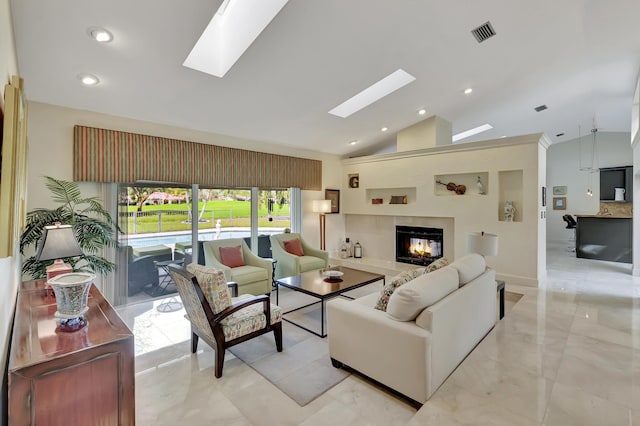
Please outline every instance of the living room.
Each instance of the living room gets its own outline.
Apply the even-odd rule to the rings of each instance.
[[[481,230],[500,235],[500,255],[486,260],[512,288],[526,295],[513,307],[513,324],[503,323],[491,339],[528,339],[510,331],[525,328],[529,339],[543,339],[537,346],[526,346],[532,350],[541,349],[540,362],[554,365],[540,377],[531,371],[508,378],[517,390],[520,382],[534,381],[543,391],[538,413],[520,418],[494,401],[489,405],[492,413],[467,400],[462,411],[487,416],[489,422],[510,421],[542,423],[552,395],[561,402],[572,384],[581,391],[579,401],[592,401],[607,407],[603,412],[625,413],[637,420],[637,410],[627,409],[632,403],[614,391],[590,388],[568,370],[569,358],[563,359],[556,346],[545,356],[548,345],[568,346],[574,356],[586,341],[579,340],[594,317],[592,299],[599,291],[593,281],[612,280],[617,289],[610,295],[614,300],[638,298],[638,285],[630,267],[609,264],[581,263],[565,248],[573,232],[564,228],[559,211],[543,205],[539,187],[569,186],[567,208],[573,214],[594,214],[599,211],[598,196],[587,198],[583,194],[591,176],[579,171],[581,163],[570,166],[576,173],[562,174],[571,158],[590,136],[592,114],[579,132],[576,122],[565,123],[568,135],[562,140],[566,148],[543,142],[544,138],[559,138],[555,133],[520,144],[519,135],[539,131],[508,133],[500,148],[501,133],[474,140],[494,140],[493,152],[514,150],[497,156],[480,154],[478,150],[460,148],[448,164],[431,163],[432,154],[406,159],[390,152],[377,158],[346,158],[358,152],[348,150],[348,140],[340,140],[342,153],[320,150],[322,138],[309,140],[305,146],[282,145],[270,138],[268,143],[259,137],[233,137],[218,133],[178,124],[175,119],[155,119],[140,111],[129,113],[128,103],[139,95],[131,88],[131,98],[119,98],[121,114],[98,112],[88,106],[67,107],[46,97],[29,97],[40,90],[35,81],[25,78],[25,92],[28,103],[28,131],[29,147],[26,210],[48,206],[49,195],[42,183],[42,176],[73,180],[73,126],[82,125],[322,161],[322,190],[302,192],[301,233],[313,246],[319,246],[318,214],[312,211],[312,201],[325,198],[324,189],[333,188],[341,191],[341,213],[327,216],[327,249],[336,251],[346,236],[359,239],[366,256],[387,260],[390,256],[379,242],[388,238],[391,230],[368,232],[384,221],[384,226],[417,221],[452,220],[454,224],[443,225],[454,234],[444,247],[448,255],[456,259],[466,252],[466,233]],[[223,382],[215,382],[211,374],[212,350],[206,349],[196,357],[207,380],[188,375],[198,384],[186,393],[215,388],[215,399],[197,400],[201,405],[237,405],[231,418],[250,424],[266,424],[270,422],[325,424],[332,421],[369,422],[382,419],[392,424],[396,414],[401,423],[448,418],[443,413],[458,415],[452,407],[455,397],[475,399],[482,387],[458,376],[420,416],[401,402],[358,379],[350,379],[330,394],[307,407],[292,406],[279,395],[272,408],[247,395],[247,385],[255,386],[255,392],[271,395],[278,392],[235,358],[229,362]],[[166,376],[176,371],[183,373],[195,367],[185,362],[189,349],[174,355],[177,346],[157,355],[158,364],[151,368],[151,356],[144,360],[146,367],[137,377],[137,390],[143,403],[137,405],[141,425],[168,422],[171,416],[160,420],[161,407],[148,404],[158,392],[149,388],[171,387],[171,383],[151,372],[155,368]],[[637,362],[637,352],[624,352],[625,345],[638,349],[628,336],[637,331],[637,320],[621,325],[624,319],[634,318],[632,311],[621,312],[609,306],[614,319],[590,336],[600,342],[613,343],[614,352]],[[604,126],[597,140],[602,154],[596,167],[633,165],[630,132]],[[14,47],[10,1],[3,1],[0,68],[6,76],[23,74],[17,58],[24,53]],[[434,177],[443,177],[481,172],[487,188],[486,198],[472,194],[458,196],[441,191]],[[523,204],[516,207],[522,216],[513,223],[500,219],[504,202],[501,192],[513,179],[506,172],[521,170]],[[475,364],[466,365],[460,374],[473,375],[471,366],[488,366],[489,360],[514,355],[504,341],[493,347],[484,346]],[[9,256],[0,263],[3,276],[12,277],[8,295],[14,295],[19,284],[19,256]],[[413,117],[401,119],[391,132],[396,135],[425,119],[412,112]],[[0,310],[3,324],[9,324],[15,296],[4,298]],[[80,183],[84,195],[104,197],[100,183]],[[550,410],[544,424],[561,424],[562,403]],[[594,272],[598,278],[588,277],[588,292],[577,283],[585,278],[582,267]],[[409,196],[407,205],[388,205],[389,196]],[[237,400],[245,399],[268,411],[262,416]],[[625,5],[611,13],[615,16],[631,12],[636,5]],[[358,173],[361,187],[348,187],[348,177]],[[638,394],[637,382],[623,383],[633,396]],[[546,322],[552,319],[563,325],[561,333]],[[163,390],[161,400],[182,398]],[[553,332],[561,334],[552,344],[544,339]],[[113,81],[104,80],[105,85],[88,89],[108,90]],[[377,135],[369,138],[372,147],[384,139]],[[614,337],[603,337],[607,326],[615,330]],[[372,205],[373,198],[383,198],[385,205]],[[178,111],[167,105],[167,115],[176,116]],[[201,414],[211,422],[225,418]],[[549,305],[534,304],[539,299],[549,298]],[[8,345],[8,331],[3,330],[3,345]],[[175,364],[176,370],[162,368],[163,363]],[[389,408],[388,418],[375,405]],[[620,370],[608,377],[616,384]],[[574,296],[558,290],[566,285]],[[461,389],[460,383],[473,387],[472,391]],[[454,129],[463,130],[465,125],[454,123]],[[545,324],[532,332],[531,324]],[[437,171],[416,170],[421,165]],[[80,97],[92,98],[91,92],[84,92]],[[194,89],[173,96],[188,96]],[[367,410],[380,416],[373,420]],[[605,148],[613,140],[616,148]],[[547,285],[553,292],[540,291]],[[537,152],[540,145],[547,154]],[[548,247],[553,257],[547,259]],[[373,149],[369,154],[385,151]]]

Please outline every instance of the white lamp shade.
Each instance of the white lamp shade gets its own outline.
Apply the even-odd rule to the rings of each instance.
[[[483,256],[496,256],[498,253],[498,236],[494,234],[491,234],[483,232],[473,232],[468,234],[468,251],[471,253],[477,253]]]
[[[313,212],[320,213],[330,213],[331,211],[331,200],[313,200],[312,208]]]

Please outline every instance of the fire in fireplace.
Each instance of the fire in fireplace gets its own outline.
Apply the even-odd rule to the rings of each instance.
[[[407,226],[396,226],[396,261],[420,265],[427,265],[442,257],[443,249],[443,230],[438,228],[413,227]]]

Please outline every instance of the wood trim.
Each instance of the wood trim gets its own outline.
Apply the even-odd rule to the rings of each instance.
[[[5,107],[5,113],[3,127],[2,152],[2,162],[0,176],[0,258],[13,256],[21,233],[25,226],[26,210],[27,149],[26,126],[26,108],[22,94],[23,82],[21,78],[13,76],[10,84],[6,84],[4,93]]]

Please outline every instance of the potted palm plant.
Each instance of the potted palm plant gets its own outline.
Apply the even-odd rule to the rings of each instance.
[[[71,225],[80,247],[84,254],[78,257],[62,259],[70,264],[75,271],[82,271],[105,275],[115,269],[115,264],[97,255],[103,247],[118,247],[115,232],[118,228],[108,211],[105,210],[97,197],[82,197],[78,184],[45,176],[46,181],[45,185],[50,190],[53,201],[60,204],[56,209],[37,208],[27,213],[26,227],[20,239],[20,252],[24,255],[26,249],[33,246],[34,252],[44,233],[45,226],[59,222],[64,225]],[[46,269],[53,261],[37,261],[35,254],[25,260],[22,267],[23,274],[28,274],[34,279],[46,277]]]

